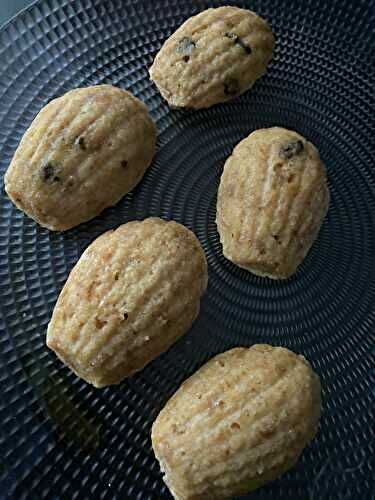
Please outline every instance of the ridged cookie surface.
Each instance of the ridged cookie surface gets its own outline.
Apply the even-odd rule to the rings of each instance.
[[[47,345],[80,377],[97,387],[119,383],[124,378],[143,368],[146,364],[166,350],[189,329],[199,311],[200,298],[207,286],[207,266],[204,254],[198,240],[192,232],[183,226],[174,222],[166,222],[156,218],[130,222],[100,236],[85,251],[72,271],[58,299],[48,328]]]
[[[96,216],[104,209],[115,204],[141,180],[154,155],[156,138],[156,128],[148,114],[147,106],[127,91],[108,85],[101,85],[92,87],[76,89],[52,101],[40,111],[23,137],[5,176],[5,188],[13,203],[41,225],[53,230],[66,230]]]
[[[305,359],[284,348],[256,345],[250,348],[235,348],[213,358],[185,382],[168,402],[155,421],[152,430],[152,442],[154,451],[165,474],[164,480],[177,500],[206,500],[231,498],[246,493],[279,476],[296,463],[303,449],[316,434],[321,408],[319,379]]]
[[[274,36],[268,24],[261,18],[251,11],[235,7],[226,6],[206,10],[188,20],[165,42],[150,69],[150,77],[156,84],[161,94],[172,107],[206,108],[216,103],[223,102],[241,94],[251,87],[257,79],[263,75],[272,56],[274,45]]]
[[[329,198],[325,168],[314,145],[295,132],[281,128],[273,128],[256,130],[235,147],[232,154],[226,161],[219,188],[217,206],[217,224],[223,249],[224,256],[239,266],[259,275],[277,279],[288,278],[294,273],[307,254],[317,236],[328,208]]]

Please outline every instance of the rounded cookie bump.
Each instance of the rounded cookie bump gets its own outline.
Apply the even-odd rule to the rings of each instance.
[[[177,500],[224,499],[244,494],[280,476],[295,464],[304,448],[316,434],[321,411],[320,380],[305,359],[284,348],[265,345],[256,345],[250,348],[235,348],[213,358],[188,379],[167,403],[152,426],[152,445],[164,476],[164,480]]]
[[[47,332],[47,344],[65,364],[69,366],[77,375],[97,387],[118,383],[142,368],[149,362],[167,349],[189,329],[199,312],[200,298],[207,286],[207,266],[205,256],[197,238],[190,230],[175,222],[166,222],[157,218],[150,218],[140,222],[130,222],[100,236],[85,251],[72,271],[57,301]]]
[[[155,153],[156,128],[148,114],[147,106],[127,91],[108,85],[99,85],[91,87],[75,89],[52,101],[40,111],[23,137],[5,176],[5,189],[14,204],[41,225],[52,230],[66,230],[96,216],[106,208],[115,204],[141,180]]]
[[[223,247],[224,256],[239,266],[258,275],[278,279],[288,278],[294,273],[307,254],[318,234],[329,205],[329,195],[325,168],[314,145],[296,132],[277,127],[255,131],[237,145],[225,164],[218,191],[217,210],[217,225]]]
[[[274,45],[274,36],[268,24],[254,12],[236,7],[225,6],[206,10],[186,21],[164,44],[150,69],[150,77],[156,84],[161,94],[172,107],[206,108],[217,103],[226,101],[241,94],[251,87],[257,79],[263,75],[272,56]]]

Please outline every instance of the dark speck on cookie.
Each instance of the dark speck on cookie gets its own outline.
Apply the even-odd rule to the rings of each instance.
[[[233,78],[231,78],[225,81],[224,84],[224,94],[228,96],[233,96],[237,95],[240,91],[240,89],[239,84],[237,80]]]
[[[251,47],[242,40],[239,36],[232,32],[228,32],[224,35],[228,38],[234,41],[234,44],[239,46],[240,47],[249,55],[253,52],[252,51]]]
[[[88,149],[87,148],[85,141],[85,138],[82,136],[78,138],[77,139],[76,143],[79,145],[80,149],[84,150]]]
[[[183,37],[177,44],[177,45],[176,49],[178,53],[190,55],[196,46],[195,42],[190,38],[188,37]]]
[[[55,166],[51,162],[47,162],[47,163],[42,165],[41,170],[41,177],[44,182],[49,183],[58,182],[60,181],[60,177],[56,175],[55,176],[56,170]]]
[[[295,156],[300,154],[304,149],[303,141],[299,140],[292,140],[282,146],[281,147],[279,153],[280,158],[286,160],[286,159],[290,159]]]

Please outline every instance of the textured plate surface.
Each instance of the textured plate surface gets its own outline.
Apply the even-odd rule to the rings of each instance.
[[[170,499],[150,447],[150,428],[159,410],[184,379],[212,355],[234,346],[265,342],[286,346],[307,356],[322,379],[324,409],[319,435],[290,474],[251,495],[251,499],[374,499],[375,297],[375,55],[375,5],[373,1],[315,0],[267,0],[212,2],[196,0],[42,0],[5,26],[0,33],[0,171],[2,177],[23,133],[39,109],[51,99],[74,87],[107,82],[128,89],[148,104],[159,131],[157,156],[141,184],[121,202],[92,221],[61,235],[42,229],[12,206],[1,186],[0,211],[0,443],[0,497],[16,499]],[[120,386],[98,391],[79,380],[45,348],[45,332],[55,301],[72,267],[88,244],[102,232],[130,220],[152,215],[172,218],[194,230],[205,249],[209,264],[209,287],[202,303],[201,313],[191,332],[160,358]],[[331,194],[331,208],[316,244],[294,278],[282,283],[258,278],[232,265],[222,255],[215,223],[216,193],[223,164],[235,144],[256,128],[276,125],[294,129],[316,144],[327,167]],[[171,111],[148,79],[147,69],[164,40],[188,17],[209,6],[226,4],[250,7],[270,22],[277,36],[276,54],[268,72],[248,93],[232,102],[199,112]]]

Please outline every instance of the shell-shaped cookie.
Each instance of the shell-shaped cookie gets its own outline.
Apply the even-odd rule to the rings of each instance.
[[[176,32],[166,41],[157,55],[150,69],[150,77],[156,84],[161,94],[172,107],[206,108],[214,104],[226,101],[241,94],[251,87],[257,79],[263,75],[272,56],[274,45],[274,36],[268,24],[254,12],[236,7],[225,6],[206,10],[195,16],[190,18],[178,28]]]
[[[152,430],[152,443],[155,454],[165,475],[164,480],[177,500],[222,499],[244,494],[281,475],[296,463],[303,449],[316,434],[321,408],[319,377],[312,370],[305,358],[297,355],[287,349],[265,345],[256,345],[250,348],[236,348],[214,357],[185,382],[168,402],[155,421]]]
[[[67,230],[98,215],[104,209],[115,204],[141,180],[154,155],[156,139],[156,128],[148,114],[147,106],[127,91],[108,85],[101,85],[85,88],[75,89],[52,101],[40,111],[23,137],[5,176],[5,189],[13,203],[41,225],[53,230]]]
[[[219,188],[217,206],[217,224],[223,249],[224,256],[239,266],[259,275],[277,279],[288,278],[293,274],[308,252],[317,236],[328,208],[329,196],[325,168],[314,145],[295,132],[281,128],[273,128],[256,130],[235,147],[232,154],[226,161]]]
[[[156,218],[150,218],[140,222],[130,222],[100,236],[85,251],[72,271],[58,299],[47,331],[47,344],[65,364],[69,366],[77,375],[97,387],[118,383],[142,368],[149,362],[167,349],[189,329],[199,312],[200,298],[207,286],[207,265],[203,251],[195,235],[185,227],[175,222],[166,222]]]

